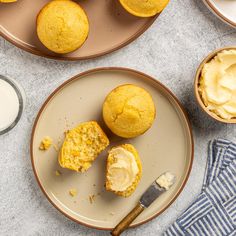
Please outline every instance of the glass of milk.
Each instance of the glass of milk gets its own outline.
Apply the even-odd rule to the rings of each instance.
[[[23,90],[16,81],[8,78],[4,76],[0,75],[0,135],[5,133],[12,129],[18,122],[20,120],[24,107],[25,100],[25,96]]]

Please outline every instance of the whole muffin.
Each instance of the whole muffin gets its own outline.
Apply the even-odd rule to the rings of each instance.
[[[71,52],[81,47],[87,38],[89,31],[89,24],[88,19],[83,9],[76,3],[70,0],[53,0],[44,6],[38,15],[37,20],[37,33],[38,37],[43,44],[50,50],[57,53],[63,54]]]
[[[143,17],[150,17],[155,15],[159,13],[165,8],[169,1],[170,0],[150,0],[146,1],[142,0],[119,0],[122,6],[130,13],[136,16]]]
[[[130,84],[126,84],[118,87],[111,91],[106,98],[103,105],[103,118],[106,124],[113,133],[121,137],[126,138],[132,138],[138,136],[142,134],[150,128],[154,121],[156,112],[155,107],[153,100],[151,96],[147,91],[142,88],[135,85]]]

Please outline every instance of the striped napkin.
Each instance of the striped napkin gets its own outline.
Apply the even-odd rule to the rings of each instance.
[[[174,224],[170,226],[164,234],[164,236],[236,236],[236,144],[224,139],[219,139],[210,141],[208,151],[208,161],[203,185],[201,193],[188,209],[178,218]]]

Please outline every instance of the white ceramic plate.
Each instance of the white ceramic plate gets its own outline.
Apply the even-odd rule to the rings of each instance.
[[[203,0],[209,9],[214,13],[222,20],[228,24],[236,28],[236,0]]]

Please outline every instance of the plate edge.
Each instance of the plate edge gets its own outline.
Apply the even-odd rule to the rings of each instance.
[[[236,22],[234,22],[229,19],[222,14],[210,1],[211,0],[203,0],[204,3],[210,11],[222,21],[228,25],[234,28],[236,28]]]
[[[156,83],[164,89],[178,105],[183,114],[186,121],[187,127],[190,137],[190,145],[191,157],[187,172],[184,180],[179,190],[170,202],[163,209],[146,220],[140,222],[132,225],[128,228],[133,228],[139,226],[148,222],[152,220],[169,208],[183,190],[189,178],[190,173],[191,173],[194,156],[194,142],[192,128],[186,111],[183,106],[174,94],[163,84],[152,77],[142,72],[133,69],[122,67],[98,67],[100,68],[91,69],[78,74],[67,80],[57,87],[47,98],[41,107],[34,121],[34,122],[31,134],[30,145],[30,154],[31,162],[35,178],[41,190],[51,204],[60,212],[65,216],[71,220],[82,225],[99,230],[111,230],[114,228],[107,228],[94,226],[80,221],[75,219],[66,213],[61,210],[49,197],[41,184],[36,172],[33,159],[33,141],[36,127],[41,114],[48,103],[55,94],[59,91],[66,85],[72,82],[77,79],[92,73],[103,71],[110,71],[114,70],[123,71],[127,71],[133,73],[135,73],[148,78],[155,83]]]

